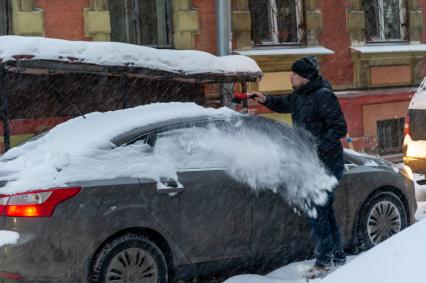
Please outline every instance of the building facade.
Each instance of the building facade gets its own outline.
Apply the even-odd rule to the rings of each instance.
[[[403,124],[409,101],[425,73],[426,35],[423,11],[426,7],[426,0],[352,0],[338,1],[316,0],[231,0],[232,38],[232,52],[252,57],[264,71],[264,79],[250,87],[272,95],[287,94],[292,90],[289,81],[291,64],[296,59],[306,55],[315,55],[319,59],[321,72],[331,82],[342,105],[348,124],[349,135],[352,139],[354,147],[359,150],[384,154],[399,153],[401,149]],[[117,41],[149,46],[157,48],[196,49],[216,54],[217,49],[216,0],[0,0],[0,34],[10,34],[59,38],[74,40]],[[249,105],[253,112],[286,120],[289,116],[270,113],[259,105]],[[216,89],[206,89],[210,100],[218,99]]]

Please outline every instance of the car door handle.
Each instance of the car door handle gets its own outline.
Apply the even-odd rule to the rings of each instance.
[[[184,189],[183,185],[176,180],[171,178],[160,178],[160,180],[161,181],[157,182],[157,193],[160,194],[173,194],[180,193],[184,191]]]

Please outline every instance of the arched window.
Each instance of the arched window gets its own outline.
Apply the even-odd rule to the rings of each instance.
[[[10,8],[9,10],[10,5],[8,0],[0,0],[0,35],[4,35],[9,34],[10,26],[10,20],[9,16]]]
[[[303,27],[303,13],[302,0],[249,0],[249,7],[251,16],[252,30],[252,40],[255,45],[272,45],[292,43],[299,43],[303,41],[304,34]]]
[[[362,2],[365,13],[366,25],[366,42],[383,41],[397,41],[406,40],[408,35],[407,31],[406,0],[363,0]]]
[[[111,40],[155,47],[170,47],[172,43],[171,40],[171,21],[170,0],[108,0],[111,22]]]

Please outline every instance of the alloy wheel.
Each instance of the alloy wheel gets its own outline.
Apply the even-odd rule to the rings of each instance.
[[[386,200],[382,200],[374,205],[371,209],[368,216],[367,221],[367,228],[368,236],[371,242],[374,246],[395,234],[401,231],[401,216],[399,211],[396,205],[390,201]]]
[[[158,269],[155,260],[150,254],[139,248],[129,248],[122,251],[113,258],[107,270],[106,282],[123,283],[139,282],[144,283],[156,283],[158,279]]]

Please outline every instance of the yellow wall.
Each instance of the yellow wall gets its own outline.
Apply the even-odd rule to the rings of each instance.
[[[291,116],[290,114],[274,113],[268,113],[264,114],[260,114],[260,116],[266,117],[272,119],[292,125],[292,121]]]
[[[290,81],[290,76],[291,72],[266,72],[263,77],[261,81],[259,83],[259,91],[264,92],[281,91],[292,90],[291,84]]]

